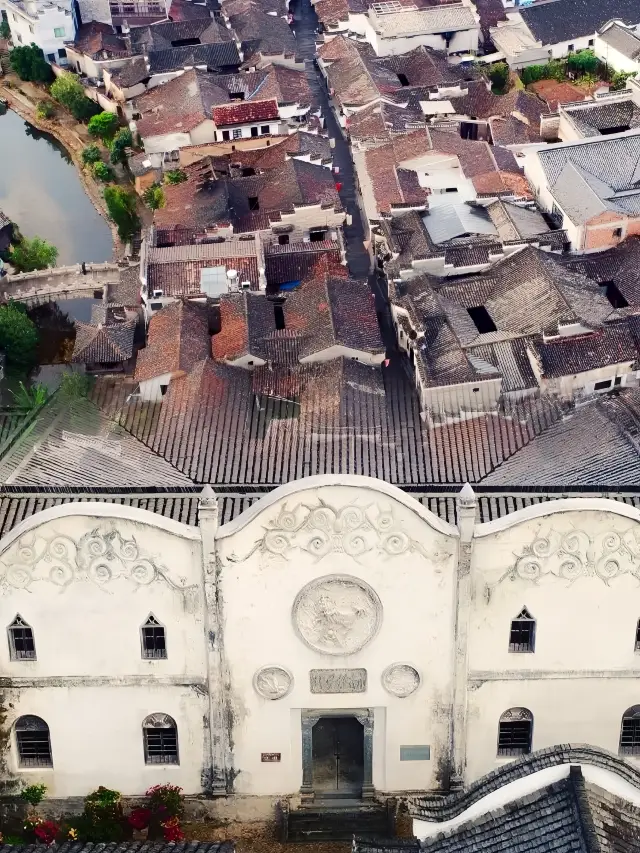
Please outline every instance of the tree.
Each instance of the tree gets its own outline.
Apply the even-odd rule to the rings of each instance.
[[[86,120],[100,111],[96,104],[84,95],[84,89],[73,74],[69,72],[63,72],[53,83],[50,88],[50,95],[67,109],[68,109],[77,120]]]
[[[490,66],[488,70],[488,75],[493,87],[497,92],[502,93],[508,88],[510,74],[508,65],[503,62],[499,62]]]
[[[113,169],[102,161],[94,162],[93,171],[96,178],[106,183],[114,179],[114,174]]]
[[[569,70],[581,76],[586,75],[596,75],[600,65],[600,61],[595,55],[593,51],[589,49],[586,49],[570,54],[567,59],[567,66]]]
[[[42,49],[35,44],[30,45],[16,46],[10,53],[10,64],[12,69],[22,80],[32,82],[43,83],[47,83],[52,79],[53,75],[51,68],[46,61]]]
[[[610,91],[618,91],[626,88],[628,79],[636,76],[636,72],[614,72],[610,79]]]
[[[126,149],[133,146],[133,140],[131,131],[127,128],[121,128],[115,136],[112,143],[110,159],[112,164],[124,163],[126,160]]]
[[[187,173],[180,169],[176,169],[174,170],[169,170],[165,172],[164,179],[165,183],[172,185],[181,183],[187,181],[188,178]]]
[[[54,266],[57,260],[58,254],[58,249],[54,246],[36,235],[33,239],[23,238],[17,245],[13,246],[10,259],[12,264],[21,272],[29,272]]]
[[[8,21],[4,20],[0,20],[0,39],[10,40],[11,36],[11,32],[10,27]]]
[[[84,148],[81,155],[84,165],[95,163],[101,160],[101,153],[99,147],[95,144],[90,144]]]
[[[110,217],[115,223],[117,227],[119,236],[122,241],[126,241],[131,238],[139,226],[139,220],[136,211],[136,198],[134,194],[121,187],[115,186],[107,186],[104,191],[104,196]]]
[[[101,112],[89,119],[88,126],[88,132],[93,136],[100,138],[104,142],[108,141],[114,136],[118,123],[117,116],[109,112]]]
[[[143,199],[146,205],[152,210],[157,210],[164,207],[166,203],[164,192],[161,186],[157,184],[153,184],[146,189],[143,194]]]
[[[20,369],[30,369],[35,361],[35,352],[38,341],[38,332],[36,326],[28,316],[24,305],[9,300],[8,304],[0,305],[0,349],[4,350],[8,365]]]
[[[27,388],[21,380],[18,387],[18,391],[11,391],[15,404],[17,408],[29,411],[40,408],[48,400],[48,391],[45,385],[38,383]],[[22,797],[27,803],[32,801],[26,798],[33,796],[34,800],[37,796],[36,791],[31,791],[31,789],[39,786],[31,786],[20,793]],[[37,806],[42,797],[33,804]],[[46,785],[41,787],[46,789]]]

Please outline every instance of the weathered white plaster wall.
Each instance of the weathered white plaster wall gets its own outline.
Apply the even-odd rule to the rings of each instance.
[[[221,567],[220,586],[224,610],[225,651],[229,667],[236,725],[235,748],[236,789],[242,793],[296,792],[302,781],[300,716],[302,709],[374,709],[373,784],[381,790],[418,789],[435,785],[436,765],[448,738],[452,649],[454,566],[457,543],[455,532],[393,487],[359,478],[363,487],[330,484],[341,478],[310,477],[308,489],[294,483],[252,507],[251,518],[222,527],[218,541]],[[363,648],[346,654],[333,654],[309,647],[298,635],[292,614],[297,595],[310,581],[337,575],[366,582],[380,600],[379,629]],[[366,668],[368,689],[363,693],[311,694],[310,669]],[[419,671],[422,683],[413,694],[403,699],[389,694],[380,682],[386,666],[406,662]],[[284,667],[294,679],[288,694],[275,700],[260,697],[253,683],[254,674],[263,666]],[[329,594],[340,613],[334,614],[336,629],[352,622],[351,593],[337,590]],[[399,745],[431,744],[431,761],[399,761]],[[261,764],[261,752],[282,752],[281,763]],[[337,637],[333,651],[350,648]],[[320,613],[318,635],[328,626]]]

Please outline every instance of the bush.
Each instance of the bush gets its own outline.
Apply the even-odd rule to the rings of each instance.
[[[104,196],[110,217],[115,223],[117,227],[120,239],[124,242],[131,238],[139,226],[139,219],[136,212],[136,196],[121,187],[113,186],[105,187]]]
[[[28,369],[32,367],[35,361],[35,353],[38,340],[38,332],[34,323],[27,315],[25,306],[10,300],[8,304],[0,305],[0,348],[4,350],[8,365],[17,369]]]
[[[636,76],[636,72],[614,72],[610,78],[610,90],[615,91],[626,89],[628,78]]]
[[[46,784],[32,784],[23,789],[20,794],[21,799],[33,806],[37,806],[42,800],[47,789]],[[22,390],[25,390],[23,383],[21,381],[20,386]],[[38,389],[45,387],[43,386],[34,386]],[[44,389],[45,395],[46,395],[46,389]],[[46,401],[46,397],[42,402]]]
[[[55,114],[55,108],[52,102],[44,100],[38,102],[36,109],[36,113],[39,118],[44,119],[51,119]]]
[[[114,179],[114,174],[113,169],[102,161],[94,162],[93,169],[94,175],[97,179],[106,183]]]
[[[43,844],[48,845],[53,844],[60,831],[60,826],[53,821],[47,820],[37,826],[34,831],[37,841]]]
[[[37,236],[31,239],[23,238],[18,243],[12,247],[10,258],[10,262],[17,268],[19,272],[31,272],[37,270],[55,266],[58,255],[58,251],[56,247],[41,238]]]
[[[162,187],[156,183],[144,190],[143,199],[146,205],[152,210],[157,210],[164,207],[166,203],[166,199]]]
[[[126,160],[126,149],[133,146],[133,140],[131,131],[127,128],[122,128],[115,136],[112,143],[110,159],[113,164],[124,163]]]
[[[77,833],[83,841],[100,842],[120,842],[126,835],[126,825],[124,820],[120,793],[101,786],[85,798],[85,805],[83,813],[77,821]]]
[[[149,800],[149,804],[152,815],[159,817],[162,821],[167,821],[172,818],[180,818],[184,810],[184,795],[181,787],[169,784],[157,785],[147,790],[146,795]]]
[[[100,138],[104,142],[112,139],[116,131],[118,123],[117,116],[109,112],[101,112],[91,117],[88,123],[88,132],[93,136]]]
[[[100,111],[98,106],[84,95],[84,89],[73,74],[69,72],[64,72],[53,82],[50,88],[50,95],[66,108],[79,121],[87,120]]]
[[[20,380],[17,392],[11,391],[16,408],[26,411],[32,411],[37,409],[46,403],[49,395],[46,386],[37,383],[29,388]],[[20,795],[22,799],[34,806],[38,805],[43,798],[46,790],[46,785],[31,785],[24,789]]]
[[[165,172],[164,179],[165,183],[172,185],[181,183],[187,181],[188,178],[187,173],[180,169],[176,169]]]
[[[92,387],[93,377],[84,373],[74,372],[63,373],[57,393],[70,402],[77,399],[86,398],[89,394]]]
[[[49,83],[53,77],[53,73],[50,67],[44,58],[44,54],[41,48],[32,43],[31,45],[15,46],[10,53],[10,64],[12,69],[22,80],[27,81],[41,83]]]
[[[0,38],[8,41],[11,37],[11,30],[7,20],[2,19],[0,22]]]
[[[99,147],[95,144],[90,144],[84,148],[81,155],[84,164],[91,164],[96,163],[101,160],[101,153]]]

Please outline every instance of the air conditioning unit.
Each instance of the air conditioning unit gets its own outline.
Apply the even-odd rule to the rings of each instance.
[[[241,289],[244,290],[249,290],[251,286],[251,283],[248,281],[242,281],[241,284]]]
[[[159,289],[153,291],[153,299],[162,298],[164,294],[163,290]]]

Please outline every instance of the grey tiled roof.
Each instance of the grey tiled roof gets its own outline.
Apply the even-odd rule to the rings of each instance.
[[[576,374],[604,367],[630,362],[635,366],[638,358],[637,346],[632,330],[624,320],[603,327],[592,334],[567,337],[545,343],[537,339],[534,345],[544,377],[551,378]]]
[[[76,322],[76,336],[72,358],[73,362],[86,364],[95,363],[100,364],[124,362],[132,357],[134,337],[137,321],[133,320],[107,325],[96,325]]]
[[[184,46],[148,51],[149,74],[157,74],[180,70],[187,67],[204,66],[211,71],[236,67],[240,66],[240,57],[235,42],[231,41],[215,44],[207,44],[191,46]]]
[[[620,132],[640,126],[640,109],[630,97],[626,100],[617,100],[609,103],[605,102],[595,102],[586,106],[564,107],[563,111],[568,115],[585,137],[614,132]],[[640,38],[637,43],[640,47]]]
[[[570,42],[575,38],[595,34],[607,21],[620,20],[628,24],[637,25],[640,21],[640,6],[636,0],[601,0],[597,2],[590,0],[554,0],[556,1],[526,8],[522,7],[519,11],[536,40],[540,40],[543,46],[565,41]]]
[[[637,60],[640,56],[640,38],[628,29],[615,23],[599,36],[602,42],[610,46],[629,59]]]

